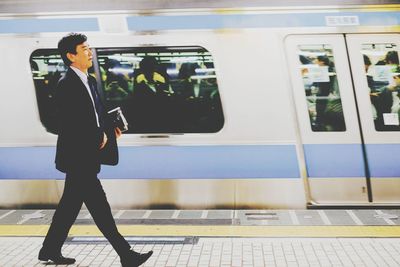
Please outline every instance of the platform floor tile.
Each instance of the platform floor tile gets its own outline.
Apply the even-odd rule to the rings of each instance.
[[[200,238],[196,244],[132,244],[134,250],[141,252],[153,250],[154,254],[144,266],[287,266],[400,266],[400,238],[385,239],[381,238]],[[43,238],[33,237],[0,237],[0,266],[45,266],[45,264],[38,261],[37,257]],[[70,266],[120,266],[118,256],[109,244],[89,242],[85,244],[76,244],[68,243],[63,248],[63,255],[76,258],[76,264]]]

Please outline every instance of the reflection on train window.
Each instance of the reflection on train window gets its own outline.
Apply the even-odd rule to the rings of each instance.
[[[56,125],[55,108],[54,97],[56,85],[63,74],[67,71],[67,67],[63,62],[60,55],[56,49],[40,49],[33,52],[30,58],[30,64],[35,88],[39,112],[40,120],[48,132],[56,133]],[[93,74],[93,68],[89,69],[89,73]]]
[[[104,97],[108,109],[121,106],[130,126],[129,133],[206,133],[217,132],[222,128],[224,121],[213,60],[211,54],[203,48],[197,47],[144,47],[122,48],[105,48],[97,49],[97,57]]]
[[[382,44],[363,44],[361,52],[363,57],[367,82],[371,103],[372,114],[374,121],[376,131],[400,131],[400,123],[399,119],[400,115],[400,103],[399,99],[400,95],[400,73],[399,58],[396,45],[391,43],[386,43]]]
[[[332,48],[330,45],[324,45],[299,45],[298,48],[299,61],[305,92],[312,131],[346,131],[341,100],[336,73]]]

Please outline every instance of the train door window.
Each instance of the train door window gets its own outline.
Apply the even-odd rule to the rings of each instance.
[[[202,47],[196,46],[192,47],[143,47],[121,48],[101,48],[96,50],[104,98],[108,109],[120,106],[123,110],[130,126],[128,133],[210,133],[219,131],[223,127],[224,120],[213,59],[210,53]]]
[[[331,45],[322,44],[320,45],[298,45],[298,52],[300,67],[307,104],[309,117],[311,125],[312,131],[345,131],[346,129],[343,113],[342,104],[335,67],[334,58]]]
[[[30,64],[35,88],[40,118],[41,122],[48,132],[56,133],[56,125],[55,108],[54,97],[56,85],[63,74],[67,71],[67,67],[63,62],[61,57],[56,49],[40,49],[32,52],[30,59]],[[93,74],[93,68],[89,69],[89,73]]]
[[[361,50],[364,62],[366,79],[368,84],[371,103],[372,114],[374,121],[376,131],[400,131],[400,123],[399,119],[400,107],[400,103],[399,99],[400,95],[400,73],[399,58],[396,45],[392,43],[371,43],[369,44],[363,44]]]

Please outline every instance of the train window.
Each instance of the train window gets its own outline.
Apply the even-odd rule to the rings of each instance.
[[[396,45],[391,43],[382,43],[380,44],[363,44],[362,47],[361,52],[363,56],[366,76],[369,92],[371,102],[372,114],[374,121],[376,131],[400,131],[400,123],[399,119],[400,107],[400,103],[399,99],[400,95],[400,73],[399,58]]]
[[[303,82],[309,115],[312,131],[345,131],[346,129],[343,113],[342,105],[337,78],[336,74],[333,54],[331,45],[322,44],[320,45],[299,45],[298,48],[299,61]]]
[[[165,47],[111,48],[94,49],[94,63],[89,72],[97,77],[101,95],[108,109],[118,106],[122,108],[130,126],[127,133],[210,133],[219,131],[223,127],[224,120],[213,59],[210,53],[203,48],[197,47]],[[58,81],[67,69],[56,49],[42,49],[32,52],[30,62],[41,122],[49,132],[56,133],[56,124],[54,100],[55,89]]]
[[[130,126],[128,133],[210,133],[219,131],[223,127],[224,120],[213,59],[210,53],[202,47],[195,46],[191,47],[143,47],[121,48],[102,48],[96,50],[104,98],[109,110],[117,106],[122,108]]]
[[[33,52],[30,58],[30,64],[35,88],[39,112],[40,120],[48,132],[56,133],[56,125],[54,96],[57,83],[63,74],[67,71],[67,67],[63,62],[60,55],[56,49],[40,49]],[[93,68],[89,69],[89,73],[93,74]]]

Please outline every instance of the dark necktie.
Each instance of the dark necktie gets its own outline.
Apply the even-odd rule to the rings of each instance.
[[[103,107],[99,96],[94,83],[93,79],[88,76],[88,82],[91,93],[94,101],[95,107],[99,120],[100,125],[102,125],[102,121]]]

